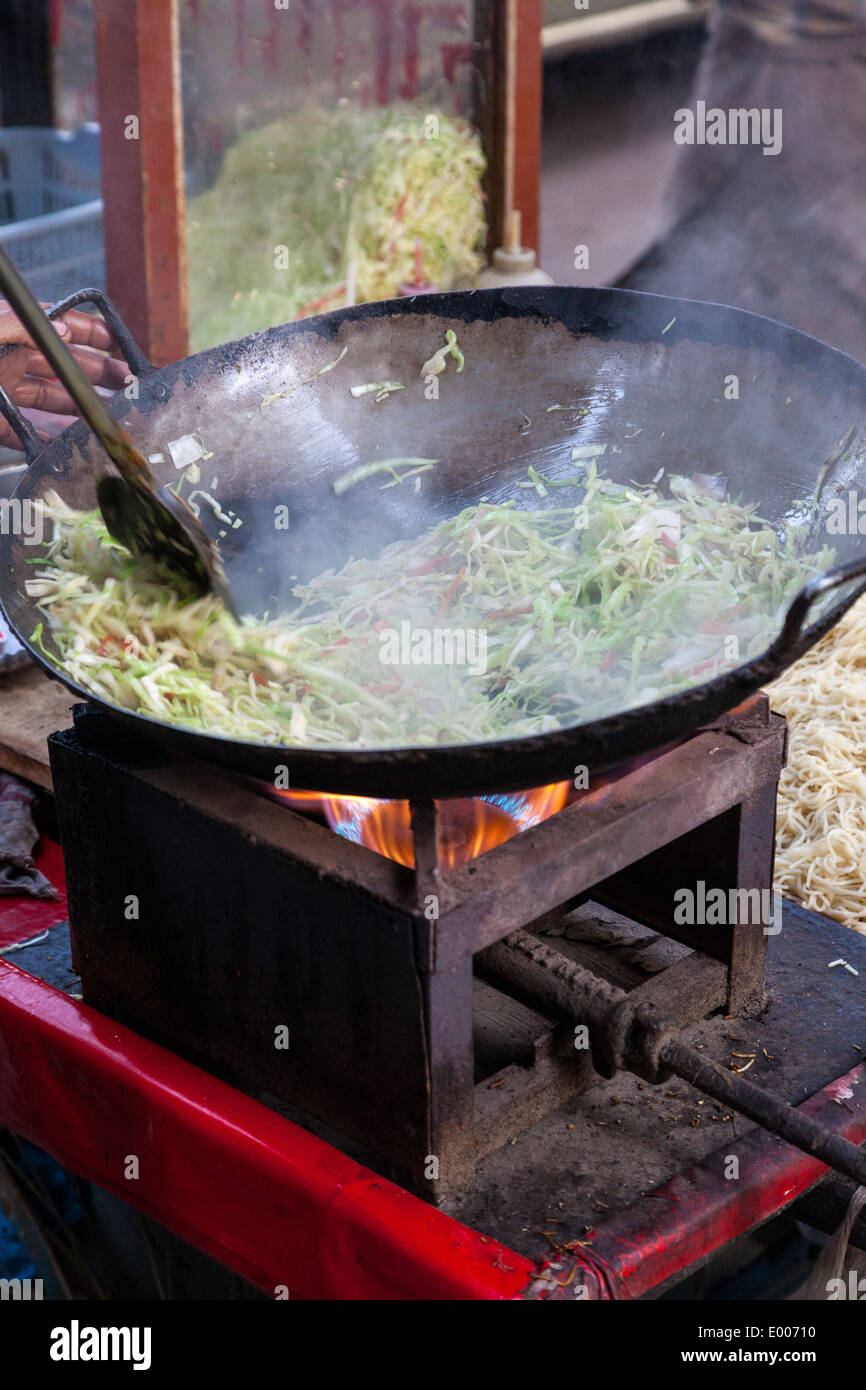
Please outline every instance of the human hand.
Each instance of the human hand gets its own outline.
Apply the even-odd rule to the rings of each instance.
[[[10,344],[13,350],[0,357],[0,383],[14,401],[32,421],[42,439],[51,439],[74,421],[78,413],[65,389],[54,376],[52,367],[35,346],[17,317],[4,301],[0,301],[0,344]],[[88,378],[99,390],[110,393],[124,385],[130,370],[121,357],[109,329],[102,319],[78,310],[71,310],[53,322],[59,335],[69,346]],[[5,419],[0,416],[0,445],[20,450],[20,443]]]

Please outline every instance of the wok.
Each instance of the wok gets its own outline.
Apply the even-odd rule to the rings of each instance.
[[[228,579],[242,611],[273,614],[290,606],[293,585],[353,556],[372,556],[392,540],[412,537],[474,502],[519,496],[524,507],[544,506],[533,491],[515,492],[529,465],[552,477],[574,474],[569,446],[605,439],[622,450],[605,454],[603,471],[615,481],[647,482],[659,472],[720,474],[768,520],[780,523],[814,492],[823,463],[839,452],[829,480],[844,490],[863,488],[866,472],[863,432],[866,368],[825,344],[767,318],[717,305],[619,290],[535,287],[432,295],[368,304],[277,327],[157,369],[148,364],[104,296],[88,289],[54,307],[54,315],[89,299],[101,307],[140,383],[137,400],[118,393],[111,407],[144,453],[164,452],[168,441],[198,430],[213,458],[203,465],[201,485],[244,519],[219,542]],[[88,702],[110,709],[141,734],[242,773],[273,780],[275,765],[288,765],[292,786],[384,797],[449,796],[514,789],[571,778],[578,763],[596,771],[676,739],[731,708],[782,671],[832,626],[866,587],[866,542],[858,535],[833,537],[839,565],[800,590],[766,653],[685,691],[568,729],[471,745],[369,749],[279,748],[161,724],[150,717],[118,711],[79,686],[29,641],[41,614],[23,589],[34,551],[20,535],[0,535],[0,598],[15,632],[41,666]],[[34,501],[53,488],[73,507],[94,508],[97,443],[82,421],[43,445],[18,417],[30,466],[13,496]],[[382,491],[379,478],[335,496],[333,480],[366,462],[405,455],[440,459],[416,494],[409,485]],[[467,364],[459,376],[451,362],[432,401],[417,373],[454,327]],[[349,386],[392,379],[408,387],[382,402],[350,396]],[[177,475],[169,458],[155,469],[160,482],[175,482]],[[223,527],[205,506],[201,519],[213,538]],[[274,528],[276,507],[289,507],[289,530]],[[549,405],[576,402],[587,412],[548,412]],[[262,399],[283,389],[291,392],[263,409]],[[856,435],[843,452],[837,446],[854,426]],[[338,367],[316,376],[347,347]]]

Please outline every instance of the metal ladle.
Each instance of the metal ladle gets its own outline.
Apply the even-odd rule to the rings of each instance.
[[[97,502],[110,535],[136,555],[150,555],[193,584],[199,593],[214,592],[237,619],[237,611],[217,550],[190,508],[168,488],[158,483],[146,461],[111,414],[31,292],[5,250],[0,245],[0,289],[116,467],[120,476],[105,471],[97,482]]]

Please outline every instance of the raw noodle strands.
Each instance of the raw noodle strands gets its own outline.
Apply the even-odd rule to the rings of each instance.
[[[785,895],[866,935],[866,599],[861,599],[819,644],[767,689],[773,709],[787,717],[790,729],[789,760],[780,782],[778,801],[775,886]]]

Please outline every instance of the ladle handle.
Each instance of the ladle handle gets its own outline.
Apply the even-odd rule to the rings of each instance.
[[[74,402],[80,413],[97,437],[125,480],[133,484],[152,486],[152,475],[147,465],[108,410],[71,352],[53,328],[49,319],[4,249],[0,244],[0,290]],[[28,426],[21,441],[32,450],[36,431]],[[3,405],[12,404],[5,391]]]

